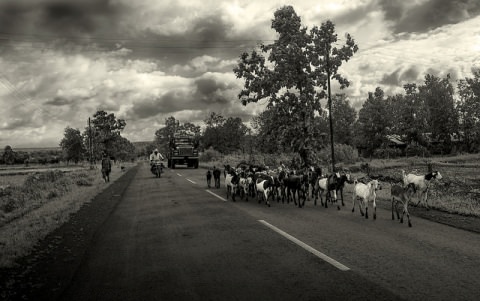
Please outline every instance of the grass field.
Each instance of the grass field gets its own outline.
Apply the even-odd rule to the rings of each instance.
[[[0,192],[0,267],[8,267],[14,265],[15,259],[28,254],[34,245],[54,229],[68,220],[71,214],[79,210],[82,205],[92,200],[95,196],[123,174],[119,166],[113,166],[110,183],[104,183],[98,166],[94,169],[76,169],[66,172],[55,169],[45,170],[45,165],[35,172],[19,175],[14,173],[10,175],[4,175],[0,176]],[[124,164],[128,168],[133,164]]]

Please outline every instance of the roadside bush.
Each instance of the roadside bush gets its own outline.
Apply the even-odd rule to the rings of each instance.
[[[357,161],[359,157],[357,149],[349,145],[343,144],[334,144],[335,158],[336,163],[344,162],[342,163],[352,164]],[[321,162],[326,163],[331,162],[331,147],[326,147],[321,150],[317,155],[318,158]]]
[[[199,160],[202,162],[208,162],[220,160],[222,158],[222,154],[219,152],[210,147],[206,150],[200,155]]]

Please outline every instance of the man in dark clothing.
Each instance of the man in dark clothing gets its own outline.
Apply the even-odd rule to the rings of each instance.
[[[219,169],[214,166],[213,169],[213,173],[215,184],[215,188],[220,188],[220,177],[221,173],[220,169]]]
[[[206,174],[208,188],[212,187],[211,186],[211,182],[212,174],[210,170],[211,169],[209,169]]]
[[[109,182],[109,175],[111,171],[111,161],[109,157],[108,157],[106,153],[103,153],[103,157],[101,162],[102,170],[101,168],[102,176],[105,182]]]

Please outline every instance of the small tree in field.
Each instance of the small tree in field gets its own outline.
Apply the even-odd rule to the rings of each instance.
[[[64,132],[64,138],[61,140],[60,145],[66,157],[67,161],[73,161],[76,163],[83,159],[83,156],[86,151],[86,149],[84,145],[83,138],[79,129],[75,129],[67,127]]]
[[[8,146],[5,146],[4,151],[2,158],[4,163],[7,164],[14,164],[15,160],[15,153],[10,145],[6,145]]]
[[[292,6],[286,6],[277,10],[272,21],[272,27],[278,34],[278,39],[272,44],[260,46],[261,52],[243,53],[240,58],[238,66],[233,70],[237,77],[245,80],[244,88],[238,95],[243,104],[256,103],[261,100],[267,100],[267,110],[274,110],[278,126],[271,132],[280,140],[279,144],[289,144],[292,150],[300,155],[304,165],[311,165],[311,154],[317,143],[313,126],[315,117],[322,110],[320,100],[326,98],[327,94],[329,76],[340,84],[341,88],[349,86],[349,82],[337,72],[343,61],[347,61],[359,49],[348,33],[345,37],[345,45],[339,48],[333,46],[338,41],[333,22],[328,21],[322,24],[320,28],[315,26],[309,31],[301,25],[301,19],[295,12]]]

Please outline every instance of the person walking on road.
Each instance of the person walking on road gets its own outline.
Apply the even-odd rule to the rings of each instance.
[[[111,161],[109,157],[107,155],[104,151],[101,163],[101,167],[102,178],[103,178],[105,182],[109,182],[109,175],[111,172]]]
[[[220,188],[220,177],[221,173],[220,169],[219,169],[214,166],[213,169],[214,184],[216,189]]]
[[[208,188],[211,188],[211,182],[212,174],[209,168],[206,174],[206,176]]]

